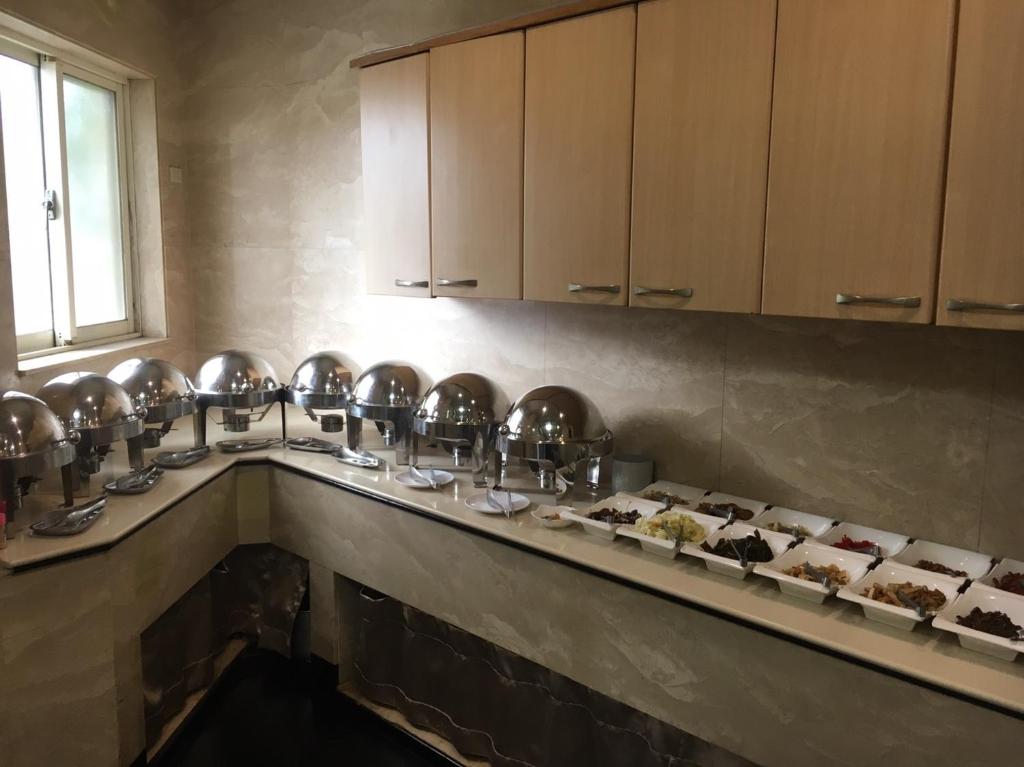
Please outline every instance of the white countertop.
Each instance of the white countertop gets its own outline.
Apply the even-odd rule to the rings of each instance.
[[[457,481],[439,491],[409,489],[394,481],[395,474],[405,468],[376,471],[351,467],[325,455],[278,448],[231,455],[214,451],[210,457],[186,469],[165,471],[162,481],[147,494],[109,497],[105,515],[86,533],[66,538],[38,538],[22,532],[0,552],[1,573],[91,549],[111,546],[194,490],[239,463],[258,461],[280,465],[372,495],[549,556],[575,564],[779,634],[985,702],[1024,714],[1024,665],[995,660],[960,647],[954,636],[923,625],[908,633],[865,619],[859,607],[834,598],[819,606],[783,595],[772,581],[752,574],[743,582],[708,572],[701,561],[681,556],[673,561],[644,553],[634,540],[602,541],[575,526],[558,530],[544,528],[526,511],[509,520],[500,515],[479,514],[465,507],[464,500],[474,490],[467,474],[457,474]],[[211,443],[223,438],[279,436],[280,415],[276,409],[245,435],[225,435],[211,423],[208,430]],[[343,435],[322,434],[297,408],[289,411],[289,436],[309,435],[342,441]],[[148,456],[160,451],[190,447],[192,439],[188,418],[181,420],[182,429],[169,434],[161,448],[147,451]],[[115,453],[95,487],[127,469],[123,449]],[[59,496],[39,492],[30,497],[29,512],[54,506]],[[386,459],[393,459],[393,451],[371,447]]]

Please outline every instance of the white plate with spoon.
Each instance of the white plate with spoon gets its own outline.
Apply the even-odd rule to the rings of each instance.
[[[395,475],[395,481],[404,486],[419,489],[439,489],[454,481],[454,474],[443,470],[435,469],[419,469],[410,466],[410,470]]]
[[[509,516],[530,506],[530,500],[524,495],[504,490],[488,490],[470,495],[465,501],[465,505],[472,510],[488,514],[503,514]]]

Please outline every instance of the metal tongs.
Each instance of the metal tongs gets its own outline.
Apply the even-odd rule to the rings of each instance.
[[[487,502],[491,507],[503,511],[506,517],[511,519],[513,512],[513,505],[510,491],[496,486],[494,489],[488,488],[486,492],[486,498]],[[506,498],[502,498],[499,493],[504,493]]]
[[[434,478],[435,474],[433,469],[427,469],[426,472],[422,471],[413,465],[410,465],[409,470],[410,475],[415,478],[425,482],[434,490],[439,489],[439,484]]]
[[[375,455],[365,450],[354,450],[345,446],[339,446],[333,454],[336,459],[343,463],[361,468],[380,469],[385,466],[385,462]]]
[[[804,567],[804,571],[815,581],[819,583],[827,589],[830,590],[832,585],[831,580],[825,572],[815,567],[808,562]]]
[[[897,599],[906,607],[914,611],[917,616],[922,619],[927,618],[927,612],[923,606],[900,591],[896,588],[895,592]]]
[[[280,444],[283,440],[275,437],[276,438],[254,438],[238,440],[222,440],[217,442],[216,445],[221,451],[228,453],[246,452],[264,449]]]
[[[303,451],[323,453],[332,453],[337,452],[340,446],[338,443],[314,437],[296,437],[285,440],[286,447]]]
[[[727,538],[731,548],[736,555],[741,568],[746,568],[748,564],[747,554],[749,547],[745,540],[742,553],[736,543],[735,539]]]
[[[138,494],[146,492],[154,486],[163,475],[163,469],[153,464],[141,470],[118,478],[111,482],[105,484],[104,488],[107,492],[115,494]]]
[[[211,448],[206,445],[194,447],[187,450],[170,452],[162,452],[156,455],[153,461],[154,465],[164,468],[175,469],[185,468],[205,458],[211,454]]]
[[[99,517],[103,513],[107,499],[104,495],[66,510],[62,509],[51,514],[45,519],[33,524],[30,528],[33,535],[42,536],[67,536],[79,534],[88,529]]]

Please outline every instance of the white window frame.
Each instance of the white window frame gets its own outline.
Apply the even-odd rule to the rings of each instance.
[[[133,217],[134,208],[129,91],[127,78],[98,67],[92,62],[76,61],[65,55],[49,55],[15,33],[0,26],[0,52],[39,67],[43,147],[46,188],[56,193],[56,217],[48,222],[48,230],[53,330],[17,336],[18,360],[34,358],[66,350],[67,346],[86,347],[139,337],[139,313],[135,298],[138,294]],[[71,224],[74,200],[69,200],[68,188],[63,89],[65,75],[114,92],[116,116],[116,141],[126,319],[96,325],[78,326],[75,320],[74,291],[71,245]]]

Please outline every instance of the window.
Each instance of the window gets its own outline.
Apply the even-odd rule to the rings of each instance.
[[[127,89],[124,83],[0,39],[0,120],[18,352],[23,356],[39,354],[59,347],[136,335],[129,229],[126,104]]]

